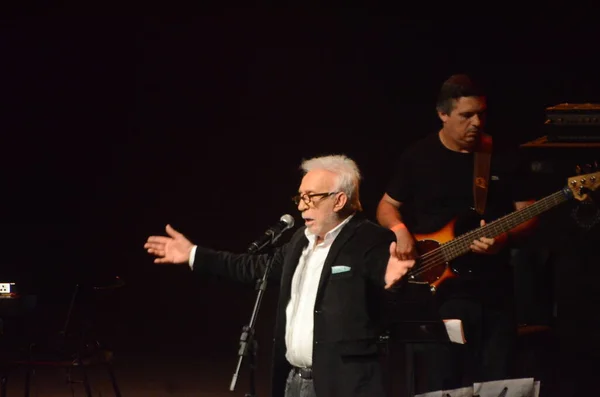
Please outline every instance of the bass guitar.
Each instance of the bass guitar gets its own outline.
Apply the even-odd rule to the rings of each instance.
[[[407,281],[410,283],[429,284],[431,292],[435,293],[440,284],[446,280],[459,276],[458,272],[451,266],[451,261],[470,252],[473,241],[482,237],[494,238],[562,203],[572,199],[583,201],[588,200],[590,192],[596,190],[600,182],[600,172],[596,172],[567,178],[567,185],[562,189],[541,199],[530,205],[500,218],[483,226],[459,235],[455,236],[455,228],[458,217],[452,220],[439,230],[433,233],[425,234],[415,234],[416,248],[419,255],[414,267],[407,274]]]

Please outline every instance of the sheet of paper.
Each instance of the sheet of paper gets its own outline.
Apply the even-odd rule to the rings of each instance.
[[[460,319],[443,319],[444,323],[449,336],[450,341],[454,343],[464,344],[466,342],[463,329],[462,322]]]
[[[473,386],[473,391],[475,396],[484,397],[534,397],[534,378],[523,378],[521,379],[511,379],[487,382],[479,383],[475,383]]]
[[[442,393],[442,397],[473,397],[474,395],[474,391],[473,386],[467,386],[469,387],[458,388],[460,389],[447,390],[443,390]]]
[[[534,391],[532,395],[532,397],[539,397],[541,384],[540,381],[535,381],[534,384]]]
[[[429,392],[421,394],[416,395],[413,397],[442,397],[442,392],[441,390],[439,391]]]
[[[539,397],[540,385],[540,381],[536,381],[532,378],[525,378],[521,379],[512,379],[489,382],[481,383],[476,383],[472,386],[465,387],[457,389],[436,391],[415,395],[415,397]]]

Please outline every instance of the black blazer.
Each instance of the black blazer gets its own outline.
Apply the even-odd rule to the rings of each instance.
[[[389,244],[396,239],[393,233],[357,214],[343,228],[333,243],[325,262],[318,289],[314,310],[313,373],[315,390],[319,397],[382,397],[386,395],[383,384],[377,346],[378,337],[383,330],[380,316],[383,312],[384,278],[389,255]],[[302,252],[308,243],[303,226],[296,231],[288,243],[274,250],[270,279],[279,280],[280,289],[275,330],[272,376],[272,397],[284,397],[286,378],[291,368],[285,357],[285,345],[286,307],[290,299],[292,278]],[[244,282],[254,282],[263,275],[269,255],[236,254],[197,247],[193,271],[220,275]],[[338,265],[349,266],[351,270],[343,273],[331,274],[331,268]]]

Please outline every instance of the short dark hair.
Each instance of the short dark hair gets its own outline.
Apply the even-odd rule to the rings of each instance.
[[[436,104],[437,111],[448,114],[454,109],[454,101],[462,97],[480,97],[485,96],[484,89],[466,74],[455,74],[448,78],[442,85],[439,92]]]

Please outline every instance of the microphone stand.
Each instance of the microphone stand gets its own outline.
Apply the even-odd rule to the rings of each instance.
[[[261,279],[257,280],[256,289],[258,292],[252,314],[248,325],[244,326],[240,337],[238,354],[239,358],[230,386],[230,391],[234,391],[244,357],[248,357],[250,373],[250,391],[243,396],[248,397],[256,397],[255,382],[255,375],[256,357],[258,345],[255,339],[255,326],[256,320],[262,299],[267,285],[267,281],[271,270],[274,257],[270,255],[264,273]]]

